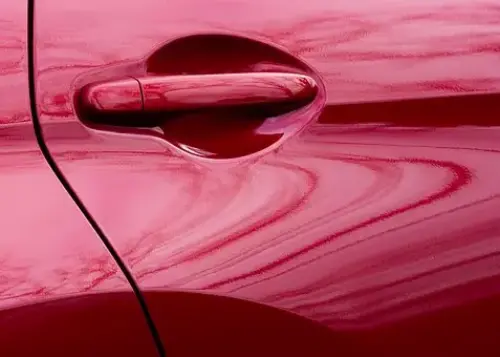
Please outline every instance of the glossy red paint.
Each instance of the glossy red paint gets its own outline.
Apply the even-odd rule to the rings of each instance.
[[[66,177],[129,266],[148,299],[148,303],[166,346],[176,354],[202,352],[205,344],[194,346],[193,339],[213,343],[209,350],[222,354],[244,353],[250,343],[246,336],[258,328],[243,329],[231,318],[246,316],[253,311],[245,299],[261,304],[263,321],[271,321],[278,308],[297,318],[278,317],[275,327],[293,343],[301,335],[288,332],[292,325],[298,331],[305,317],[318,328],[305,341],[322,341],[325,355],[334,347],[340,355],[409,356],[498,355],[500,334],[495,327],[500,301],[500,172],[495,164],[499,160],[500,142],[497,96],[500,89],[498,6],[489,1],[441,0],[433,2],[380,0],[291,2],[282,0],[262,1],[176,1],[147,0],[139,3],[89,0],[82,4],[51,0],[37,7],[37,82],[40,119],[48,147]],[[259,61],[263,52],[247,50],[250,40],[233,50],[216,39],[208,48],[184,45],[193,34],[222,33],[240,35],[277,46],[304,61],[325,83],[326,107],[284,138],[280,137],[259,150],[212,156],[178,141],[180,126],[161,126],[159,136],[137,129],[108,132],[83,126],[73,106],[73,99],[86,80],[123,78],[138,73],[153,75],[208,73],[237,72],[249,65],[275,68],[275,62]],[[209,300],[228,307],[223,295],[237,298],[239,308],[214,317],[214,308],[202,308],[188,319],[197,329],[188,331],[185,320],[193,306],[210,306]],[[210,142],[221,142],[223,148],[245,146],[247,139],[232,128]],[[186,140],[201,141],[207,127],[190,126],[195,130],[181,130]],[[266,339],[275,355],[283,351],[284,338]],[[177,298],[172,290],[192,291],[192,295]],[[324,327],[330,329],[324,343]]]
[[[154,345],[137,300],[128,283],[100,240],[51,170],[38,146],[31,121],[29,109],[27,65],[26,60],[26,1],[0,1],[0,198],[0,356],[7,356],[131,356],[156,356]]]

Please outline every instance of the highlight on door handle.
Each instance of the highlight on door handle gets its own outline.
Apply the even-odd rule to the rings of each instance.
[[[86,88],[82,93],[84,104],[90,109],[100,114],[125,112],[130,113],[174,112],[218,108],[245,106],[266,106],[292,104],[299,106],[307,104],[313,100],[317,92],[317,85],[311,77],[303,74],[262,72],[256,73],[236,73],[180,75],[155,76],[140,78],[130,78],[91,85]]]

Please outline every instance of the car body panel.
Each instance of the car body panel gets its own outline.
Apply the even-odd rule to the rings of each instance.
[[[342,1],[316,0],[307,2],[271,1],[173,1],[149,0],[134,2],[88,0],[81,4],[52,0],[36,6],[38,114],[48,148],[63,174],[129,267],[146,296],[165,343],[175,349],[190,336],[168,341],[175,325],[184,319],[165,308],[172,300],[181,310],[183,299],[176,299],[175,291],[248,300],[293,313],[330,329],[337,348],[345,354],[368,351],[373,355],[467,355],[475,351],[485,356],[498,351],[499,335],[492,328],[500,299],[500,185],[500,172],[496,165],[500,148],[498,93],[500,89],[498,5],[491,1]],[[171,40],[186,36],[213,33],[239,35],[274,44],[304,61],[322,77],[326,90],[326,105],[320,117],[277,147],[258,155],[228,160],[213,160],[192,156],[159,138],[132,133],[99,131],[82,125],[73,105],[77,82],[92,71],[133,64]]]
[[[135,295],[125,277],[101,241],[52,171],[38,145],[31,119],[28,90],[27,43],[27,2],[1,1],[0,6],[0,135],[2,142],[0,149],[0,218],[0,356],[31,356],[35,355],[70,356],[109,355],[115,353],[122,356],[156,356],[155,346]]]

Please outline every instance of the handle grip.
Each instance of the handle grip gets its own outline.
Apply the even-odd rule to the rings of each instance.
[[[91,85],[85,88],[82,94],[85,105],[100,114],[121,112],[134,113],[174,112],[203,109],[257,105],[306,104],[313,100],[317,92],[317,85],[313,79],[307,75],[288,73],[261,72],[257,73],[233,73],[219,74],[158,76],[138,78],[130,78]]]

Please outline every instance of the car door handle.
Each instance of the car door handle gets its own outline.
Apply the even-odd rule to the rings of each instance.
[[[189,35],[169,41],[138,61],[112,64],[101,69],[90,71],[73,83],[73,103],[75,111],[83,125],[92,130],[153,138],[165,141],[169,148],[176,147],[181,153],[213,159],[225,159],[248,156],[278,147],[284,142],[318,119],[326,102],[325,86],[317,72],[301,60],[286,52],[269,44],[252,39],[229,35]]]
[[[136,113],[154,113],[177,112],[217,108],[248,106],[277,106],[285,104],[291,104],[297,107],[307,104],[313,100],[317,92],[317,85],[313,79],[307,75],[290,73],[260,72],[256,73],[235,73],[155,76],[139,78],[130,78],[89,85],[82,92],[82,98],[86,107],[100,114]]]

